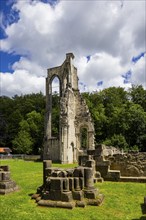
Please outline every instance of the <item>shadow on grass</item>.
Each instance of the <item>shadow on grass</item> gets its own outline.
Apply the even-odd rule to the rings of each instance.
[[[27,195],[31,197],[31,196],[35,193],[31,193],[29,194]]]
[[[146,216],[143,216],[138,219],[131,219],[134,220],[146,220]]]
[[[145,204],[141,204],[141,206],[142,214],[145,215],[146,213],[146,205]],[[134,220],[146,220],[146,216],[142,216],[142,217],[139,218],[141,219],[131,219]]]
[[[145,204],[141,204],[141,206],[142,214],[146,214],[146,205]],[[145,216],[145,218],[146,218],[146,217]]]

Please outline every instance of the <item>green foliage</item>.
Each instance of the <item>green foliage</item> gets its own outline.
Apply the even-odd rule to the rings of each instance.
[[[18,141],[18,138],[22,139],[22,134],[25,130],[28,134],[25,133],[25,138],[26,140],[30,140],[31,144],[30,143],[26,144],[31,147],[31,151],[30,149],[29,152],[36,153],[38,153],[38,148],[41,148],[43,142],[44,122],[45,100],[45,96],[41,93],[37,93],[39,94],[33,94],[21,96],[14,96],[13,98],[3,97],[0,98],[0,118],[2,122],[1,124],[0,122],[0,145],[2,146],[6,146],[12,148],[13,152],[13,153],[17,153],[21,151],[22,153],[26,153],[25,148],[20,150],[15,144],[14,144],[17,139],[17,143],[21,142],[22,141]]]
[[[146,151],[146,90],[141,85],[137,86],[133,86],[129,91],[125,91],[124,88],[111,87],[95,93],[84,93],[82,94],[85,99],[91,113],[94,122],[95,132],[95,142],[99,144],[104,143],[122,148],[133,150],[137,146],[139,150]],[[14,96],[13,98],[3,97],[0,98],[0,145],[12,148],[13,153],[18,153],[14,140],[18,142],[18,138],[21,138],[23,132],[26,131],[29,137],[25,134],[25,140],[31,140],[30,149],[31,154],[37,154],[43,143],[44,129],[45,98],[45,96],[41,93],[37,94],[33,94],[21,96]],[[52,98],[52,136],[58,136],[59,132],[59,122],[60,108],[59,110],[60,97],[55,93]],[[24,147],[23,153],[26,153]]]
[[[136,104],[139,104],[144,110],[146,113],[146,90],[144,90],[144,88],[140,85],[133,85],[131,89],[130,90],[129,96],[130,96],[132,102]]]
[[[81,141],[81,148],[82,148],[86,149],[87,147],[87,128],[83,128],[85,127],[81,128],[80,132],[81,134],[80,133]]]
[[[59,135],[59,120],[60,110],[59,106],[60,98],[57,94],[53,94],[52,99],[52,136],[58,137]]]
[[[85,98],[91,113],[92,117],[94,121],[95,129],[95,141],[98,143],[106,143],[107,145],[111,145],[126,149],[133,149],[133,146],[137,145],[139,150],[145,151],[146,141],[146,111],[145,106],[146,94],[146,90],[144,90],[142,86],[134,86],[128,91],[126,91],[122,88],[118,87],[112,87],[96,93],[92,94],[86,94],[88,93],[83,94],[84,98]]]
[[[121,149],[127,150],[128,145],[125,139],[125,137],[120,134],[116,135],[118,134],[114,134],[110,139],[107,138],[103,143],[108,146],[112,146],[117,147]]]
[[[12,142],[13,144],[13,149],[14,147],[16,151],[20,153],[21,150],[21,153],[29,153],[34,152],[32,153],[36,154],[40,153],[38,152],[41,147],[42,143],[41,142],[43,139],[43,127],[44,123],[43,122],[42,116],[41,114],[36,112],[37,111],[32,111],[26,115],[26,120],[22,120],[20,123],[20,130],[18,133],[18,134]],[[22,143],[22,135],[24,135],[24,139],[25,139]]]
[[[23,130],[20,130],[18,133],[18,134],[14,140],[12,142],[15,149],[18,153],[23,153],[28,154],[32,152],[33,140],[30,136],[30,135],[27,131]]]

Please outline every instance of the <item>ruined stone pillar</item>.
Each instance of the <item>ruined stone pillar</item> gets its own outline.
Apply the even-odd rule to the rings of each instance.
[[[65,127],[62,127],[62,138],[60,139],[64,140],[62,142],[62,161],[60,161],[64,164],[69,162],[68,161],[67,155],[68,149],[67,150],[68,146],[68,131],[67,126],[63,126]]]
[[[68,178],[64,178],[63,181],[63,190],[64,192],[68,192],[69,190],[69,179]]]
[[[52,161],[50,160],[44,160],[43,163],[43,184],[46,184],[46,180],[47,176],[46,169],[51,167],[52,165]]]
[[[79,178],[78,177],[74,177],[74,187],[76,191],[79,191],[80,189]]]
[[[90,189],[94,188],[94,183],[93,174],[93,170],[94,169],[85,167],[84,170],[84,177],[85,185],[86,189]]]
[[[86,165],[84,166],[89,167],[91,167],[93,171],[93,176],[95,172],[95,160],[89,159],[91,160],[86,161]]]

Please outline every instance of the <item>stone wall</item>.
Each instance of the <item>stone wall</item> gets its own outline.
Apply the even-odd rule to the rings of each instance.
[[[101,173],[101,177],[105,180],[114,181],[121,181],[146,182],[146,152],[141,152],[135,153],[133,152],[129,153],[125,153],[122,151],[114,149],[116,148],[106,146],[104,145],[98,145],[95,150],[89,150],[83,154],[79,156],[79,165],[85,165],[87,160],[89,160],[89,158],[92,158],[95,162],[95,170]]]
[[[113,170],[120,170],[121,174],[121,176],[130,176],[135,177],[146,176],[146,152],[141,152],[143,153],[138,152],[140,153],[132,153],[116,154],[111,156],[105,156],[105,159],[109,161],[110,161],[110,169]]]
[[[73,64],[74,55],[72,53],[68,53],[65,60],[61,66],[56,67],[48,69],[48,72],[46,80],[46,98],[45,131],[43,157],[44,160],[51,160],[55,161],[58,160],[62,163],[72,163],[77,162],[79,153],[81,153],[82,149],[81,142],[81,129],[83,128],[87,129],[87,143],[85,147],[87,149],[94,149],[94,125],[87,105],[85,101],[79,91],[78,87],[78,83],[77,68]],[[52,136],[51,132],[52,128],[52,82],[55,77],[57,77],[59,81],[60,89],[60,109],[59,126],[58,143],[58,147],[55,141],[52,140]]]

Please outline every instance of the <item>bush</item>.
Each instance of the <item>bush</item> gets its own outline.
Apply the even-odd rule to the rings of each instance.
[[[108,139],[108,138],[102,143],[109,146],[119,147],[121,149],[127,150],[128,145],[126,141],[125,137],[120,134],[121,135],[116,135],[116,134],[112,136],[111,139]]]

